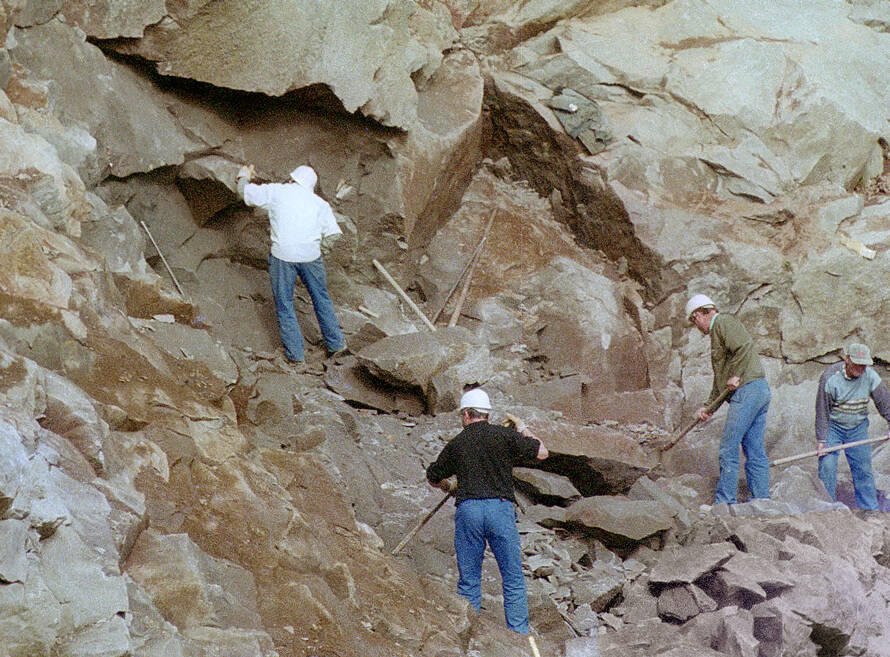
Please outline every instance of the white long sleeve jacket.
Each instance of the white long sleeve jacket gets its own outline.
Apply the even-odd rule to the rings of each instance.
[[[264,209],[270,215],[271,253],[280,260],[299,263],[314,261],[321,256],[321,241],[324,237],[342,234],[329,203],[298,183],[246,184],[239,180],[239,191],[243,188],[243,197],[246,204]]]

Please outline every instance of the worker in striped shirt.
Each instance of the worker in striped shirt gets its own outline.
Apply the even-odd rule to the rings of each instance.
[[[818,451],[868,438],[868,411],[869,399],[873,400],[881,416],[890,423],[890,392],[878,373],[872,368],[873,362],[868,345],[852,343],[846,347],[844,360],[827,368],[820,378],[816,400],[815,429]],[[851,472],[857,506],[862,509],[878,509],[877,496],[871,461],[871,445],[861,445],[844,450]],[[836,500],[836,478],[839,452],[819,455],[818,476],[823,482],[832,500]]]

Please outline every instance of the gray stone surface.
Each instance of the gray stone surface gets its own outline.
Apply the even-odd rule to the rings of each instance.
[[[594,569],[587,575],[574,579],[570,585],[572,600],[577,607],[588,603],[595,612],[602,612],[609,608],[621,591],[623,583],[623,577],[613,569],[603,566]]]
[[[60,526],[71,523],[71,512],[67,507],[59,489],[55,482],[55,473],[44,456],[37,454],[29,460],[23,472],[23,484],[8,512],[9,516],[14,518],[27,519],[30,526],[43,538],[51,537]]]
[[[93,210],[90,216],[82,223],[81,234],[82,243],[94,251],[104,256],[105,265],[110,272],[135,279],[150,279],[156,276],[145,260],[144,255],[148,239],[141,227],[123,206],[109,207],[96,194],[88,193],[87,198]]]
[[[580,494],[567,477],[531,468],[514,468],[513,472],[514,478],[520,481],[520,487],[524,484],[531,488],[534,494],[549,498],[559,498],[562,502],[567,503],[580,497]]]
[[[182,630],[198,630],[203,626],[249,630],[261,630],[260,618],[256,608],[256,588],[251,574],[233,563],[213,558],[200,550],[185,534],[163,536],[150,529],[140,536],[132,552],[128,572],[148,593],[167,619]],[[176,578],[163,576],[159,568],[176,570]],[[160,553],[166,556],[158,561],[153,557]],[[200,636],[200,630],[193,634]]]
[[[661,501],[677,510],[695,508],[699,505],[701,498],[695,489],[684,485],[681,481],[665,478],[654,481],[648,477],[641,477],[631,487],[627,494],[630,499],[645,499]]]
[[[127,657],[132,654],[131,645],[131,639],[126,620],[121,616],[116,615],[106,621],[92,625],[80,632],[70,634],[60,641],[54,648],[60,656],[69,657],[80,657],[84,655],[101,655],[111,657]]]
[[[0,423],[0,506],[3,516],[18,494],[23,482],[24,474],[27,468],[28,456],[24,448],[20,437],[14,426],[4,421]]]
[[[48,230],[61,229],[68,235],[75,236],[79,234],[79,204],[83,193],[84,185],[72,168],[59,159],[52,144],[40,135],[31,133],[21,126],[4,122],[0,127],[0,135],[6,147],[0,155],[0,171],[12,178],[28,170],[28,175],[20,177],[17,183],[9,187],[10,199],[7,207],[29,217],[37,226]],[[40,199],[32,198],[31,187],[39,190]]]
[[[391,336],[369,345],[357,354],[359,361],[374,375],[390,384],[423,391],[431,410],[439,411],[456,409],[465,385],[472,384],[484,384],[494,374],[487,350],[475,344],[466,330],[461,327],[454,327],[431,332],[420,332]]]
[[[225,385],[235,384],[239,375],[236,365],[220,341],[214,338],[208,331],[175,322],[171,323],[157,320],[132,320],[137,329],[145,335],[150,335],[153,342],[173,357],[201,362],[213,376],[218,377]]]
[[[702,611],[694,598],[689,586],[682,585],[668,587],[662,590],[658,597],[658,613],[660,617],[668,621],[685,622]]]
[[[133,71],[104,57],[97,47],[87,43],[73,29],[54,20],[44,25],[15,32],[15,47],[9,50],[13,61],[29,70],[36,77],[55,80],[52,89],[60,121],[83,125],[98,143],[98,157],[101,169],[121,177],[167,165],[183,163],[185,152],[200,149],[199,144],[187,137],[167,110],[163,101],[150,83]]]
[[[61,7],[65,20],[83,29],[89,36],[101,39],[106,39],[122,37],[137,38],[142,36],[145,27],[160,21],[165,16],[165,4],[163,0],[129,0],[124,2],[108,0],[97,2],[93,0],[61,0]]]
[[[566,516],[567,522],[580,525],[589,529],[602,532],[614,539],[636,541],[640,541],[666,530],[673,526],[671,509],[660,503],[649,501],[635,501],[619,496],[597,496],[582,499],[574,503],[567,509]]]
[[[100,417],[86,394],[69,380],[50,372],[45,372],[42,386],[45,397],[45,410],[41,426],[68,440],[87,460],[97,473],[102,473],[105,467],[104,444],[108,436],[108,426]]]
[[[359,110],[385,124],[406,128],[416,121],[417,92],[412,76],[427,81],[442,63],[442,51],[452,45],[456,32],[441,11],[432,12],[406,2],[363,0],[344,8],[322,3],[304,7],[276,0],[272,2],[221,3],[199,3],[193,7],[176,7],[170,12],[174,21],[148,29],[142,39],[123,48],[155,62],[159,73],[209,83],[215,86],[279,96],[291,90],[322,83],[331,89],[349,113]]]
[[[571,639],[564,644],[564,653],[565,657],[599,657],[598,641],[595,635],[591,637],[579,637]]]
[[[527,414],[524,419],[535,434],[546,438],[546,446],[554,454],[552,463],[560,462],[560,471],[570,477],[574,486],[585,496],[597,495],[609,491],[624,491],[630,488],[637,479],[655,466],[652,457],[643,450],[634,438],[623,432],[600,426],[585,426],[562,420],[554,420],[543,415],[533,416]]]
[[[177,180],[177,185],[188,203],[194,220],[200,225],[204,225],[222,210],[237,202],[237,187],[236,178],[240,165],[232,160],[216,155],[211,155],[190,160],[180,168]]]
[[[743,551],[749,554],[761,556],[773,563],[790,559],[794,556],[783,543],[775,538],[759,530],[755,527],[740,524],[733,528],[733,541],[739,543]]]
[[[0,520],[0,558],[0,579],[7,583],[17,582],[25,583],[27,575],[27,558],[28,524],[22,521],[13,519]]]
[[[393,385],[383,383],[360,365],[355,357],[346,357],[327,368],[324,377],[326,385],[346,399],[373,408],[388,412],[403,412],[413,414],[422,413],[426,407],[423,396]]]
[[[753,616],[749,611],[733,606],[728,606],[713,612],[698,615],[683,627],[683,634],[695,643],[712,648],[720,654],[729,654],[741,657],[758,657],[758,642],[753,635]]]
[[[784,350],[787,357],[796,362],[802,361],[843,348],[845,331],[841,326],[849,324],[851,317],[885,317],[888,309],[884,307],[886,299],[874,286],[878,284],[873,275],[874,269],[885,270],[890,262],[886,253],[878,254],[874,261],[869,261],[839,246],[812,255],[797,273],[792,291],[799,304],[796,309],[787,308],[781,319]],[[868,322],[859,329],[859,339],[869,345],[875,355],[890,354],[890,348],[880,319],[877,323]],[[850,300],[850,306],[845,313],[839,313],[829,301],[839,295]],[[813,317],[819,312],[820,322],[809,322],[806,317]]]
[[[610,279],[567,258],[557,257],[529,281],[527,288],[529,311],[535,314],[544,326],[538,333],[540,345],[549,353],[554,366],[569,365],[594,379],[592,387],[613,390],[633,390],[642,388],[645,377],[640,361],[635,358],[643,348],[641,337],[633,326],[624,321],[624,308],[620,288]],[[617,362],[621,363],[620,369],[613,366]]]
[[[738,552],[737,548],[729,542],[706,545],[697,545],[684,549],[672,546],[664,550],[659,556],[658,561],[652,569],[650,575],[650,581],[654,584],[688,584],[693,582],[703,575],[714,570],[722,565]]]
[[[76,629],[102,623],[109,634],[119,634],[120,628],[114,624],[107,625],[116,615],[127,612],[129,608],[124,580],[119,573],[105,573],[96,561],[96,555],[72,528],[62,527],[51,538],[42,541],[39,553],[45,584],[61,607],[59,631],[63,634],[73,633]]]

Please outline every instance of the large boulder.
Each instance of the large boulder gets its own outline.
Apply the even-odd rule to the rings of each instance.
[[[524,48],[521,72],[551,88],[568,86],[596,99],[618,134],[633,136],[614,145],[605,157],[614,178],[629,188],[655,184],[661,194],[677,195],[677,182],[691,193],[712,188],[720,194],[760,198],[766,201],[795,184],[832,180],[844,184],[881,173],[876,164],[877,139],[888,131],[876,118],[886,104],[886,92],[868,86],[869,72],[880,68],[887,47],[874,31],[848,20],[849,7],[830,1],[818,2],[804,21],[792,2],[746,2],[744,12],[731,2],[707,2],[669,3],[657,9],[630,7],[614,13],[566,21]],[[850,42],[857,42],[857,76],[846,76],[849,67],[844,55]],[[634,93],[610,91],[605,85],[618,85]],[[544,49],[554,41],[559,43],[558,55]],[[831,93],[839,84],[850,92],[841,96]],[[639,96],[651,96],[651,103],[638,103]],[[671,173],[679,168],[686,172],[678,179]]]
[[[123,37],[132,38],[141,37],[146,27],[160,21],[165,15],[165,0],[132,0],[124,2],[113,0],[105,0],[100,2],[80,0],[62,0],[61,8],[66,20],[78,26],[89,36],[99,39],[106,39]]]
[[[427,81],[442,62],[443,53],[457,37],[444,6],[436,4],[431,11],[406,0],[364,0],[341,6],[318,1],[303,5],[277,0],[242,2],[193,2],[171,8],[167,21],[147,28],[142,39],[118,45],[118,49],[153,61],[160,74],[201,81],[217,86],[279,96],[292,90],[319,85],[328,86],[349,114],[357,110],[387,125],[408,128],[417,118],[417,91],[414,80]]]
[[[547,352],[555,366],[573,365],[591,378],[589,385],[592,391],[628,391],[647,387],[647,370],[642,337],[627,320],[623,295],[613,281],[566,258],[558,257],[529,281],[527,292],[530,311],[536,315],[542,327],[538,331],[539,348]]]
[[[619,549],[627,549],[647,540],[658,536],[673,526],[673,514],[669,508],[659,502],[630,500],[620,496],[597,496],[582,499],[574,503],[567,509],[566,516],[567,523],[585,528],[608,545],[613,545]]]
[[[688,584],[692,583],[704,575],[720,567],[732,558],[739,551],[731,543],[723,542],[714,544],[694,546],[690,548],[682,549],[675,547],[667,549],[660,554],[658,562],[653,566],[649,576],[651,584],[657,587],[672,584]]]
[[[141,36],[146,27],[160,21],[165,15],[164,0],[158,0],[117,2],[113,0],[98,2],[79,0],[61,0],[61,10],[66,20],[80,28],[90,36],[99,39],[113,39],[121,37],[137,38]]]
[[[621,432],[597,426],[584,426],[537,416],[528,415],[525,419],[532,431],[543,439],[551,454],[544,467],[569,477],[576,488],[584,495],[600,495],[615,491],[628,491],[635,481],[656,466],[652,459],[633,438]]]
[[[84,185],[70,166],[60,159],[57,148],[45,138],[19,125],[0,121],[0,139],[5,146],[0,153],[0,167],[5,195],[8,199],[4,208],[22,213],[42,228],[59,231],[70,236],[79,236],[81,232],[80,222],[89,212],[84,193]]]
[[[187,136],[167,110],[162,96],[150,82],[126,66],[107,59],[97,47],[85,41],[85,36],[74,28],[54,20],[40,26],[16,30],[10,53],[12,60],[34,78],[53,81],[44,103],[51,102],[58,118],[63,124],[80,126],[96,139],[99,171],[122,177],[138,172],[183,162],[185,153],[200,149],[201,145]]]
[[[467,330],[461,327],[453,327],[433,332],[418,332],[384,338],[362,349],[357,355],[360,362],[373,374],[385,382],[398,386],[422,391],[426,398],[430,410],[434,412],[456,409],[465,384],[484,384],[494,374],[487,350],[476,344]]]

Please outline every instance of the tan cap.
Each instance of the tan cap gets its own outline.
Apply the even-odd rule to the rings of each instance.
[[[858,365],[873,365],[873,361],[871,355],[869,347],[860,343],[851,343],[846,348],[845,352],[846,356],[850,358],[851,362]]]

